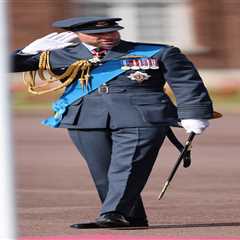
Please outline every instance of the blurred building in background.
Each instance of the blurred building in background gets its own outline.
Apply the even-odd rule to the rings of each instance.
[[[201,71],[204,79],[208,85],[215,87],[226,86],[238,86],[240,89],[240,59],[239,55],[240,51],[240,46],[239,42],[240,36],[240,0],[139,0],[43,0],[39,1],[21,0],[9,0],[9,20],[11,36],[11,49],[22,47],[33,40],[56,30],[50,26],[53,21],[70,17],[85,16],[115,16],[124,18],[121,24],[126,28],[121,31],[122,39],[143,42],[164,43],[179,46]]]

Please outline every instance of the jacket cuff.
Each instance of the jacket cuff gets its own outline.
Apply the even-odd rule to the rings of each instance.
[[[191,105],[178,107],[178,115],[179,119],[209,119],[213,118],[213,109],[212,104],[207,104],[209,105]]]

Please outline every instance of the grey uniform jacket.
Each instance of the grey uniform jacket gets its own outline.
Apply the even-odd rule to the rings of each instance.
[[[213,112],[212,103],[207,91],[195,67],[178,48],[166,45],[160,45],[161,51],[153,56],[157,61],[160,69],[133,70],[129,70],[111,80],[107,83],[109,90],[109,94],[100,94],[96,90],[81,98],[69,106],[61,122],[60,127],[71,128],[105,128],[109,127],[113,129],[127,127],[148,127],[165,124],[174,126],[179,119],[207,119],[212,118]],[[80,59],[88,59],[92,58],[92,54],[82,43],[62,49],[50,51],[50,61],[52,69],[57,73],[61,73],[72,63]],[[25,55],[19,54],[17,50],[12,57],[12,71],[26,71],[38,69],[39,54],[33,55]],[[105,61],[122,58],[138,43],[124,41],[120,41],[120,44],[109,51],[103,59]],[[137,71],[147,73],[150,77],[141,83],[129,78],[129,75]],[[176,98],[176,107],[171,101],[169,97],[164,93],[163,88],[166,81],[172,89]]]

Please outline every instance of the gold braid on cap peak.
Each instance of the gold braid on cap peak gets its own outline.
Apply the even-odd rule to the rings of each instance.
[[[79,80],[82,87],[87,86],[88,84],[90,68],[92,65],[89,61],[85,60],[79,60],[71,64],[63,74],[59,75],[54,74],[51,70],[51,68],[49,58],[49,51],[45,51],[40,54],[39,65],[39,69],[38,71],[34,71],[24,72],[23,77],[24,82],[27,87],[28,91],[29,92],[33,94],[40,95],[56,91],[65,87],[72,83],[79,72],[80,71],[81,71],[81,75]],[[62,81],[62,83],[61,84],[50,89],[43,89],[50,85],[52,83],[57,81]],[[38,86],[36,86],[36,74],[37,72],[41,80],[46,82]],[[45,77],[44,72],[46,69],[47,71],[50,76],[49,80]]]

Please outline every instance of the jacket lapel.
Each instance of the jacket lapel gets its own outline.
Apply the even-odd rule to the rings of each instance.
[[[81,43],[77,44],[74,48],[73,47],[71,53],[74,58],[79,59],[88,59],[92,58],[92,53]]]

